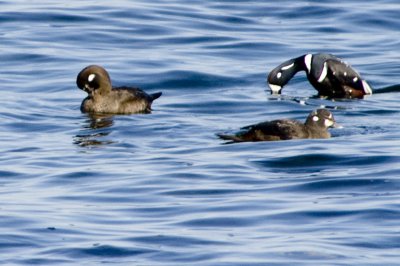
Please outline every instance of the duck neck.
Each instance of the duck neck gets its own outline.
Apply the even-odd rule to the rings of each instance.
[[[289,60],[286,65],[281,68],[285,73],[285,77],[287,80],[286,82],[290,80],[296,73],[300,71],[304,71],[308,74],[310,73],[312,56],[311,54],[308,54]]]
[[[309,72],[307,63],[311,60],[310,55],[304,55],[299,57],[288,60],[281,64],[270,72],[268,79],[271,88],[275,88],[273,87],[276,86],[275,92],[279,93],[281,88],[287,84],[293,77],[297,72],[302,71],[306,71],[308,74]]]

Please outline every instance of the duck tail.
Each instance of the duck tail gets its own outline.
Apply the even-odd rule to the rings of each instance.
[[[152,99],[153,102],[154,100],[159,98],[162,94],[162,92],[155,92],[157,93],[150,94],[150,96]]]

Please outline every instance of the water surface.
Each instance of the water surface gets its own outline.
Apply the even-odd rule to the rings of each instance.
[[[241,1],[114,1],[107,3],[99,1],[37,2],[0,0],[0,81],[2,85],[0,101],[0,202],[0,262],[10,265],[242,265],[398,265],[400,260],[400,195],[399,94],[397,89],[380,90],[400,83],[399,2],[392,0],[370,1]],[[308,52],[330,52],[350,62],[378,93],[361,100],[326,100],[315,98],[316,91],[309,85],[304,74],[297,75],[284,90],[281,97],[271,97],[265,83],[267,72],[282,62]],[[86,94],[75,87],[76,74],[88,64],[100,64],[107,68],[115,85],[136,85],[150,92],[163,91],[163,96],[154,102],[152,114],[93,117],[80,113],[79,106]],[[333,138],[326,140],[302,140],[224,145],[214,134],[224,132],[234,132],[242,126],[279,118],[305,119],[310,111],[321,106],[329,108],[344,128],[331,130]]]

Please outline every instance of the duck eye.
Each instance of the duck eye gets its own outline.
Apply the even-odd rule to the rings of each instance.
[[[312,120],[315,122],[319,121],[319,117],[318,116],[314,116],[313,115]]]
[[[95,74],[90,74],[88,77],[88,82],[92,82],[96,76]]]

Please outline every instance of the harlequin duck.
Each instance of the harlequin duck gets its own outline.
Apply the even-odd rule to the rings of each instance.
[[[326,109],[317,109],[310,113],[305,122],[303,123],[296,120],[290,120],[286,119],[269,121],[253,125],[248,126],[241,128],[245,130],[234,135],[217,134],[221,139],[233,142],[258,141],[271,141],[295,139],[307,139],[330,138],[330,134],[327,129],[331,127],[338,127],[331,112]]]
[[[306,54],[296,58],[286,61],[271,71],[268,76],[268,83],[271,90],[272,94],[280,94],[282,87],[285,86],[294,75],[301,70],[305,71],[308,79],[315,89],[318,90],[320,96],[324,96],[340,98],[361,98],[365,95],[372,94],[372,90],[368,83],[360,77],[360,75],[349,65],[340,59],[333,55],[329,54],[317,53],[319,54]]]
[[[141,89],[129,87],[124,87],[112,88],[111,80],[108,73],[103,67],[96,65],[90,65],[83,69],[77,76],[77,86],[84,91],[88,93],[88,95],[83,101],[81,105],[81,112],[94,113],[121,114],[144,113],[151,113],[151,105],[154,100],[160,97],[162,93],[158,92],[153,94],[148,94],[141,90]]]

